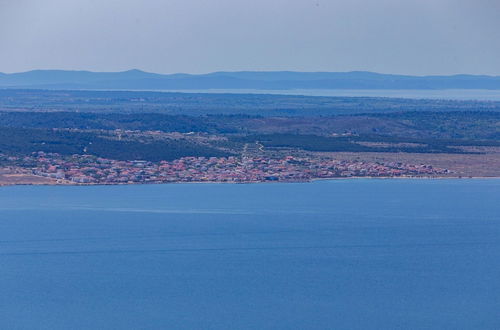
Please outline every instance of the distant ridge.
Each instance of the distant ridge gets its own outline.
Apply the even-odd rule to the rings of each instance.
[[[207,89],[250,89],[273,90],[304,89],[414,89],[418,90],[439,89],[481,89],[500,90],[500,76],[472,75],[428,76],[415,76],[382,74],[362,71],[344,72],[304,72],[282,71],[263,71],[217,72],[206,74],[154,74],[135,69],[121,72],[99,72],[55,70],[37,70],[10,74],[0,73],[0,88],[57,89],[115,89],[138,90],[184,90]]]

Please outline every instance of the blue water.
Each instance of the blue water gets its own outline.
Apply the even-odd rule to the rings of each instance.
[[[163,90],[169,92],[200,93],[260,94],[296,95],[315,96],[348,97],[382,97],[397,98],[420,99],[435,99],[458,100],[498,101],[500,101],[500,90],[466,89],[448,89],[426,90],[415,90],[365,89],[359,89],[355,90],[349,89],[302,89],[280,90],[237,89],[200,89],[198,90]]]
[[[0,329],[500,329],[500,180],[388,180],[360,179],[315,182],[308,184],[189,184],[75,187],[4,187],[0,189]]]

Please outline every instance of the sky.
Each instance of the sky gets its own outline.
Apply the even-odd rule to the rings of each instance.
[[[303,71],[371,71],[384,73],[420,75],[475,74],[500,75],[500,0],[162,0],[0,0],[0,72],[10,73],[39,69],[56,69],[102,71],[122,71],[134,68],[156,73],[204,73],[216,71],[241,71],[246,70],[269,71],[280,70]]]

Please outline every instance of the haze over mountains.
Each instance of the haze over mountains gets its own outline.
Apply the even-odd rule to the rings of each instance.
[[[132,70],[121,72],[100,72],[53,70],[36,70],[27,72],[7,74],[0,72],[0,88],[57,89],[109,89],[152,90],[227,89],[250,89],[273,90],[302,89],[422,89],[481,89],[500,90],[500,76],[468,75],[436,76],[412,76],[383,74],[359,71],[349,72],[315,72],[267,71],[217,72],[206,74],[162,74],[150,73],[138,70]]]

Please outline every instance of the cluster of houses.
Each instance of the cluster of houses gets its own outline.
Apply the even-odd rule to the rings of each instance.
[[[306,181],[318,178],[355,177],[388,177],[411,176],[431,176],[447,174],[448,170],[435,168],[428,165],[416,165],[400,163],[378,163],[338,160],[330,158],[312,157],[297,157],[289,156],[277,159],[261,157],[186,157],[171,161],[152,162],[139,160],[125,161],[105,159],[87,155],[76,155],[69,157],[63,157],[58,154],[39,152],[28,157],[18,158],[24,167],[29,167],[34,175],[52,178],[68,183],[93,184],[146,183],[183,182],[252,182],[275,181]]]

